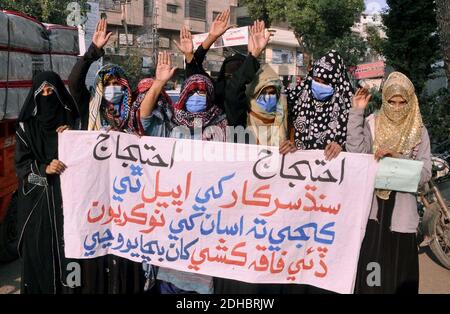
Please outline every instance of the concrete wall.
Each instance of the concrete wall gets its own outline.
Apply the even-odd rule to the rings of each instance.
[[[131,0],[131,3],[126,5],[126,21],[128,25],[140,26],[144,26],[144,0]],[[116,10],[109,9],[105,9],[105,7],[101,1],[100,6],[100,11],[107,14],[108,19],[108,23],[112,25],[122,25],[122,15],[120,9]]]

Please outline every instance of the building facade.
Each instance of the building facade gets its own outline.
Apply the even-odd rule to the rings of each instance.
[[[154,69],[154,57],[156,53],[165,50],[171,53],[174,66],[178,66],[177,76],[181,79],[184,73],[184,56],[176,48],[173,40],[179,40],[179,31],[183,26],[187,26],[193,34],[208,32],[211,24],[219,13],[228,8],[232,9],[237,6],[237,0],[105,0],[99,0],[100,12],[108,17],[108,31],[114,32],[105,50],[112,60],[125,59],[131,55],[137,55],[142,57],[142,65],[145,74],[151,74]],[[218,72],[224,55],[223,49],[214,49],[208,53],[205,68],[211,72]]]
[[[368,29],[371,28],[377,32],[379,37],[385,39],[386,35],[383,27],[382,16],[378,13],[371,14],[363,13],[360,17],[359,21],[355,23],[351,29],[351,31],[359,35],[363,40],[367,40],[368,36]],[[369,47],[364,58],[364,63],[371,63],[380,61],[385,59],[380,55],[375,51],[374,51]]]
[[[294,33],[289,27],[288,23],[273,23],[269,29],[273,34],[273,35],[265,51],[260,59],[261,63],[267,63],[278,73],[285,86],[299,83],[302,77],[306,77],[309,61],[309,55],[305,53]],[[247,8],[244,6],[239,6],[234,9],[232,16],[232,23],[240,27],[253,24],[253,20],[249,15]],[[246,47],[240,47],[241,52],[247,52]]]

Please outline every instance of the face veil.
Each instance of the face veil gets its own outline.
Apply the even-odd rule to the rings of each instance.
[[[63,83],[60,77],[56,73],[48,71],[49,72],[43,72],[35,76],[32,87],[23,106],[17,122],[23,125],[25,132],[34,155],[39,162],[46,164],[50,163],[52,159],[57,159],[57,149],[58,145],[56,129],[60,126],[65,125],[73,126],[75,121],[79,116],[78,109]],[[45,86],[52,88],[52,94],[43,97],[42,92]]]
[[[381,147],[386,149],[390,149],[403,154],[408,155],[416,145],[420,144],[421,136],[421,131],[423,124],[417,97],[415,93],[414,85],[405,75],[399,72],[392,72],[389,76],[383,86],[382,99],[382,105],[380,110],[376,117],[376,124],[374,146],[374,151]],[[388,101],[395,96],[400,96],[406,100],[406,104],[401,108],[396,108],[392,105]]]

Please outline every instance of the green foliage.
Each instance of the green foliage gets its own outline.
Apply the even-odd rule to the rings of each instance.
[[[382,100],[382,93],[376,88],[372,88],[371,90],[370,88],[370,93],[372,96],[367,107],[365,111],[365,115],[367,116],[377,111],[381,108]]]
[[[420,107],[424,123],[428,130],[432,145],[432,148],[438,146],[442,143],[444,143],[450,139],[450,89],[443,89],[431,96],[420,97]]]
[[[70,12],[66,10],[67,6],[70,2],[78,2],[84,9],[86,4],[87,0],[81,0],[77,1],[71,0],[0,0],[0,8],[2,9],[16,11],[21,12],[34,17],[41,22],[66,25],[67,16]]]
[[[383,48],[384,42],[385,40],[380,36],[378,27],[373,26],[368,26],[366,27],[367,39],[367,44],[372,50],[381,55],[383,54]]]
[[[343,58],[347,67],[354,66],[360,63],[361,60],[364,56],[367,50],[367,46],[365,42],[356,34],[349,33],[340,38],[336,38],[330,48],[332,48],[339,52]],[[324,49],[318,52],[318,56],[326,53],[329,49],[328,47],[324,47]]]
[[[127,76],[130,86],[134,90],[139,82],[143,78],[142,67],[142,60],[143,54],[137,49],[130,49],[128,56],[122,56],[114,55],[110,56],[106,55],[104,58],[104,63],[112,63],[121,66],[124,70]]]
[[[387,39],[383,45],[383,54],[386,58],[389,65],[408,76],[414,84],[419,95],[429,74],[431,73],[431,66],[437,59],[439,55],[439,51],[435,7],[435,2],[428,0],[386,0],[389,8],[383,16],[383,22],[386,28]]]
[[[350,35],[350,29],[363,11],[364,9],[364,0],[287,0],[282,2],[278,0],[245,0],[244,3],[248,8],[251,17],[255,19],[263,19],[269,24],[274,21],[279,21],[288,22],[297,36],[308,51],[318,56],[333,48],[340,48],[339,52],[349,59],[351,64],[356,64],[353,58],[349,58],[357,50],[356,58],[360,58],[361,48],[365,49],[363,40],[354,35]]]

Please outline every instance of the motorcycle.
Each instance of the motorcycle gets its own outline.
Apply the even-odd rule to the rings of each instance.
[[[442,154],[432,156],[432,179],[428,182],[420,189],[418,194],[419,210],[419,215],[421,219],[418,232],[418,238],[422,241],[419,246],[423,248],[428,246],[433,254],[444,267],[450,270],[450,205],[449,196],[444,196],[443,190],[450,188],[450,169],[448,160],[450,160],[450,152],[446,152]]]

